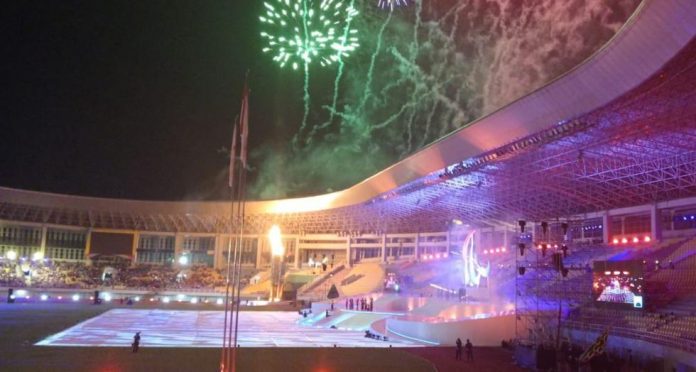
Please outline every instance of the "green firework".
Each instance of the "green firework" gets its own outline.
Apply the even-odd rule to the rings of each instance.
[[[282,67],[290,65],[295,69],[302,65],[308,65],[317,60],[323,66],[330,65],[347,56],[358,47],[357,29],[350,29],[350,22],[359,12],[348,2],[340,0],[274,0],[264,2],[265,14],[259,17],[264,29],[260,34],[266,44],[262,52],[273,54],[273,59]]]

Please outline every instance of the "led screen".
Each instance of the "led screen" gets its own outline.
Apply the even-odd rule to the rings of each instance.
[[[643,308],[644,285],[643,270],[642,263],[638,261],[595,261],[593,269],[593,286],[592,291],[594,299],[599,302],[603,302],[621,304],[638,308]]]

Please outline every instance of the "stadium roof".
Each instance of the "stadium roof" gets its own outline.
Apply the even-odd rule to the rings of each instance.
[[[634,15],[609,43],[581,65],[536,91],[487,116],[476,121],[360,183],[343,191],[308,198],[249,202],[247,208],[248,232],[264,232],[272,223],[279,223],[285,232],[414,231],[442,231],[446,223],[454,218],[477,224],[520,218],[535,220],[567,217],[589,212],[696,196],[696,3],[671,0],[643,2]],[[222,232],[228,227],[229,202],[175,202],[141,201],[73,196],[0,188],[0,219],[84,227],[191,232]]]

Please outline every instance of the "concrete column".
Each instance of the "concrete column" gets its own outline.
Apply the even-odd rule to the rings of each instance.
[[[670,213],[670,231],[674,231],[674,222],[675,210],[671,210]]]
[[[656,205],[653,205],[650,210],[651,226],[651,238],[653,242],[661,240],[662,236],[662,232],[661,219],[660,210],[658,210]]]
[[[86,241],[85,245],[84,258],[89,266],[90,262],[91,264],[91,260],[89,258],[89,256],[91,252],[91,236],[92,230],[93,229],[89,228],[86,233]]]
[[[450,244],[451,242],[451,234],[449,228],[446,232],[446,248],[445,253],[449,253],[449,252],[451,248]],[[476,236],[479,236],[480,238],[480,234]]]
[[[300,259],[299,242],[299,238],[296,237],[295,240],[295,246],[294,263],[294,267],[295,269],[299,269],[300,267]]]
[[[132,253],[131,251],[132,258],[131,265],[134,266],[137,262],[137,250],[139,246],[140,231],[134,231],[133,236],[132,249]]]
[[[223,261],[222,250],[223,239],[221,234],[216,234],[215,236],[214,251],[214,259],[213,266],[216,270],[217,269],[221,268],[222,266],[221,262]]]
[[[381,258],[382,262],[386,262],[387,258],[386,253],[386,233],[384,233],[383,235],[382,233],[381,252]]]
[[[41,230],[40,251],[43,257],[46,257],[46,250],[47,236],[47,232],[48,228],[44,225],[41,229]]]
[[[420,234],[421,233],[417,232],[415,238],[415,246],[414,251],[415,259],[418,261],[420,261]]]
[[[352,266],[352,262],[351,253],[352,255],[351,248],[351,238],[349,235],[346,239],[346,267],[351,268]]]
[[[257,237],[257,245],[256,256],[257,254],[256,261],[256,267],[257,269],[261,267],[262,251],[265,245],[265,239],[263,239],[261,234],[261,236]],[[299,243],[296,249],[299,253]],[[243,238],[242,241],[241,239],[243,246]]]
[[[182,253],[184,249],[184,235],[181,233],[177,232],[175,235],[174,252],[174,260],[173,265],[175,266],[179,265],[179,257]]]
[[[609,216],[608,211],[603,214],[602,218],[603,232],[603,240],[604,244],[609,244],[611,243],[610,239],[611,237],[610,224],[610,218]]]

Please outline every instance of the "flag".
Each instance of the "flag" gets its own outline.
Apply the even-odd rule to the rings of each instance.
[[[237,148],[238,126],[236,122],[233,131],[233,135],[231,143],[230,153],[229,168],[229,187],[233,189],[234,182],[235,160],[237,152]]]
[[[608,337],[609,332],[607,328],[597,339],[579,358],[579,363],[584,363],[588,362],[596,356],[601,354],[604,350]]]
[[[248,124],[249,119],[248,115],[249,103],[249,91],[247,81],[245,81],[243,93],[242,104],[239,121],[241,132],[241,151],[240,155],[242,164],[245,170],[247,168],[248,150],[248,134],[249,128]]]

